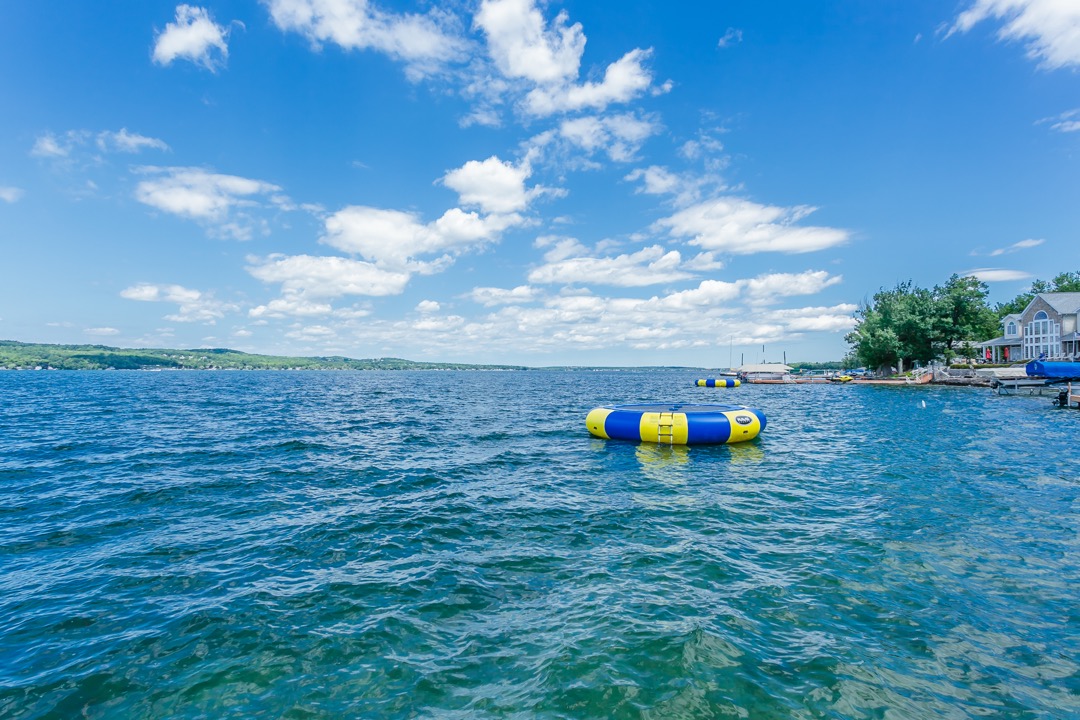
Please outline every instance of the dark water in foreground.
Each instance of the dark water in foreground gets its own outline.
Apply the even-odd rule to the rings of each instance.
[[[692,387],[693,371],[553,372],[479,372],[12,372],[0,373],[0,718],[1080,718],[1080,411],[1052,409],[1047,398],[999,398],[982,389],[751,385],[731,390]],[[659,400],[737,402],[763,408],[770,422],[759,440],[737,446],[670,448],[591,439],[584,415],[600,404]]]

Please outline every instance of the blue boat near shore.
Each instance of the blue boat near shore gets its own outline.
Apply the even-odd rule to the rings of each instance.
[[[1080,394],[1073,394],[1073,382],[1080,382],[1080,362],[1058,361],[1046,361],[1036,360],[1028,363],[1025,367],[1026,374],[1033,380],[1043,380],[1046,386],[1066,384],[1066,388],[1060,390],[1054,403],[1060,407],[1067,407],[1075,405],[1080,409]]]
[[[1080,362],[1056,361],[1044,361],[1036,360],[1028,363],[1025,367],[1026,374],[1031,378],[1045,378],[1050,382],[1056,383],[1061,382],[1073,382],[1080,381]]]

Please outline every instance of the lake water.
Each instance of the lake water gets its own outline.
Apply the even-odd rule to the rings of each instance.
[[[1080,411],[1053,409],[1048,398],[996,397],[987,390],[937,387],[745,386],[735,389],[693,388],[699,370],[478,372],[0,372],[0,718],[1080,718]],[[732,446],[665,447],[594,439],[584,429],[585,414],[599,404],[666,401],[743,403],[765,410],[769,426],[756,441]]]

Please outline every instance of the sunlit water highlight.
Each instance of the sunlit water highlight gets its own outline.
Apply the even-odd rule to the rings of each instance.
[[[1080,411],[1054,409],[1047,398],[1000,398],[984,390],[930,387],[748,386],[729,390],[692,387],[700,371],[519,372],[0,372],[0,717],[7,718],[969,718],[1080,718]],[[600,404],[665,401],[745,403],[765,410],[769,426],[757,441],[734,446],[663,447],[594,439],[584,430],[585,413]]]

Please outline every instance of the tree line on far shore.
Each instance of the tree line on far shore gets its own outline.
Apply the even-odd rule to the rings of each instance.
[[[894,289],[882,289],[869,301],[865,301],[856,313],[857,325],[845,338],[852,348],[846,362],[872,368],[897,368],[899,372],[917,363],[924,364],[936,359],[949,362],[962,355],[971,356],[973,344],[1000,335],[1000,321],[1005,315],[1020,313],[1037,294],[1052,292],[1080,292],[1080,271],[1060,273],[1050,281],[1035,280],[1029,289],[1007,302],[991,307],[987,300],[988,286],[977,278],[952,275],[946,283],[929,289],[917,287],[911,281],[899,283]]]
[[[225,348],[210,348],[179,350],[161,349],[128,349],[97,345],[67,345],[28,343],[0,340],[0,369],[24,369],[91,370],[100,369],[137,370],[367,370],[524,369],[525,366],[419,362],[395,358],[355,359],[339,356],[297,357],[251,354]]]

